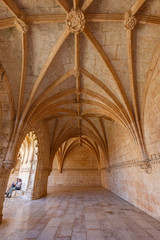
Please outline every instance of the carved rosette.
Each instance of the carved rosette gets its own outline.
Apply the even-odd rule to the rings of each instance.
[[[18,18],[17,17],[14,21],[15,26],[18,31],[24,33],[28,31],[28,27],[25,22]]]
[[[73,9],[67,14],[66,23],[71,33],[80,33],[84,29],[86,21],[85,22],[85,17],[83,13],[84,12],[82,12],[78,9]]]
[[[136,20],[135,16],[131,16],[133,15],[126,17],[124,21],[124,25],[127,30],[130,29],[131,30],[135,28],[133,27],[135,27],[137,23],[137,18]]]

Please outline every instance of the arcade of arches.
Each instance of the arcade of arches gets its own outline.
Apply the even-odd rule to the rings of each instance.
[[[160,59],[160,0],[41,0],[37,1],[27,0],[0,0],[0,7],[0,165],[0,219],[2,219],[4,196],[7,186],[16,176],[21,176],[23,183],[24,197],[29,200],[42,198],[47,192],[47,187],[51,190],[56,186],[101,186],[109,190],[145,212],[158,219],[160,215]]]

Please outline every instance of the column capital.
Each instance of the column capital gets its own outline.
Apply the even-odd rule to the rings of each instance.
[[[0,163],[0,172],[1,174],[4,173],[11,171],[11,169],[13,169],[16,163],[15,161],[4,161]]]

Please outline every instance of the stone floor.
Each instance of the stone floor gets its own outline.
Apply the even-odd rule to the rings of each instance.
[[[47,197],[29,202],[18,197],[14,197],[10,199],[5,199],[4,210],[4,219],[2,224],[0,227],[0,240],[27,240],[31,239],[46,240],[119,240],[128,240],[132,239],[137,240],[149,240],[153,239],[160,240],[160,222],[151,217],[110,192],[102,188],[83,188],[79,187],[77,188],[65,188],[55,189],[53,192],[48,194]]]

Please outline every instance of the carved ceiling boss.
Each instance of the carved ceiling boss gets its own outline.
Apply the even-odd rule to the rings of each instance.
[[[78,9],[72,9],[68,14],[66,19],[66,23],[71,33],[80,33],[82,30],[83,32],[83,30],[85,26],[85,18],[83,12]]]

